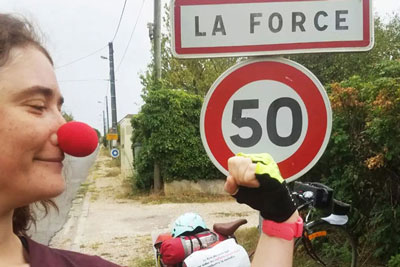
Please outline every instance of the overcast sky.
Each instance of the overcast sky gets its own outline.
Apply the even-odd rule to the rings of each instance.
[[[0,0],[0,11],[5,13],[9,12],[23,14],[39,26],[45,37],[45,44],[54,60],[61,91],[65,98],[65,110],[73,115],[75,119],[87,123],[103,132],[103,124],[102,113],[105,108],[105,96],[110,100],[109,83],[109,62],[99,56],[108,56],[108,43],[113,39],[125,0]],[[116,77],[117,116],[119,120],[128,114],[134,114],[138,112],[143,101],[140,96],[142,87],[140,83],[139,74],[144,73],[150,60],[150,41],[148,35],[147,23],[153,21],[153,0],[127,0],[124,15],[120,25],[119,31],[114,41]],[[400,13],[400,0],[373,0],[374,12],[387,17],[394,12]],[[97,51],[98,52],[82,60],[69,64],[75,60]],[[109,107],[111,126],[111,111]],[[125,49],[126,53],[122,60]]]

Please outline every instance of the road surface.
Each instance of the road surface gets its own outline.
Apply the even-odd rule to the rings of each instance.
[[[70,210],[73,200],[82,182],[86,180],[90,168],[95,161],[99,150],[99,147],[94,153],[86,157],[78,158],[66,155],[64,162],[64,175],[66,178],[66,189],[63,194],[62,194],[55,199],[55,202],[59,208],[59,213],[54,209],[52,208],[47,216],[43,218],[43,211],[36,209],[38,220],[36,226],[36,230],[34,224],[30,229],[29,233],[35,241],[48,245],[51,238],[60,230],[67,220],[69,210]]]

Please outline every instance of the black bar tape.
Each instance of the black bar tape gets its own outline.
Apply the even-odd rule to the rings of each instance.
[[[258,210],[263,218],[277,222],[283,222],[290,218],[290,216],[296,211],[296,205],[285,182],[281,183],[276,179],[272,178],[269,174],[255,174],[256,178],[259,182],[260,186],[257,188],[252,188],[240,186],[238,192],[232,197],[236,198],[237,202],[246,204],[254,209]]]

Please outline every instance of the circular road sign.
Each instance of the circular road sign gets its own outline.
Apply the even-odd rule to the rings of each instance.
[[[120,154],[119,150],[117,148],[113,148],[110,153],[113,158],[118,158]]]
[[[329,99],[324,88],[317,78],[307,69],[298,63],[282,58],[262,58],[242,62],[232,67],[225,72],[214,82],[205,99],[201,113],[200,127],[202,142],[209,157],[218,169],[227,175],[227,162],[228,158],[239,152],[248,153],[270,153],[277,163],[283,177],[289,182],[298,178],[312,168],[322,155],[328,143],[331,131],[332,115]]]

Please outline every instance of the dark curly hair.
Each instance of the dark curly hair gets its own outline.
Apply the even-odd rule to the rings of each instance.
[[[39,36],[36,32],[32,24],[28,22],[25,18],[14,15],[6,14],[0,14],[0,68],[6,64],[10,56],[11,48],[32,46],[36,48],[44,54],[48,58],[53,66],[53,62],[48,52],[41,43]],[[31,225],[36,223],[36,217],[31,203],[31,205],[15,208],[13,215],[13,230],[16,235],[26,235],[26,231],[30,228]],[[58,209],[55,203],[51,200],[46,200],[35,203],[43,206],[46,216],[51,206]]]

